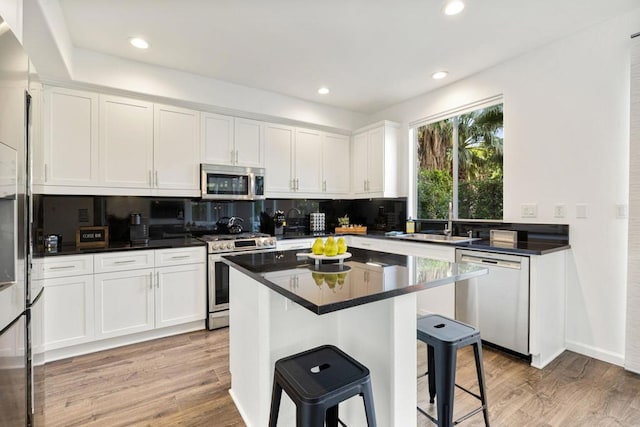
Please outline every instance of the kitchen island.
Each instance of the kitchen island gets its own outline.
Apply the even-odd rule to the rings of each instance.
[[[230,265],[230,371],[232,378],[230,393],[246,424],[251,427],[263,426],[268,422],[274,364],[280,358],[323,344],[334,344],[370,368],[378,426],[416,426],[416,294],[441,285],[486,274],[486,268],[431,259],[356,249],[351,249],[352,256],[341,265],[335,262],[318,266],[296,251],[275,251],[225,257],[224,261]],[[362,399],[355,397],[340,405],[340,418],[348,425],[366,425]],[[282,400],[279,425],[295,425],[295,407],[288,398]]]

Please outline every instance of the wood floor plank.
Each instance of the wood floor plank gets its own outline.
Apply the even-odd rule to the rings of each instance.
[[[44,389],[44,411],[41,415],[44,427],[95,426],[132,426],[136,427],[191,426],[240,427],[244,424],[228,392],[230,387],[228,329],[200,331],[119,348],[45,364]],[[564,353],[543,370],[532,368],[526,362],[485,346],[483,353],[491,425],[499,427],[613,426],[640,427],[640,376],[625,371],[619,367],[570,352]],[[457,382],[467,388],[478,391],[472,349],[466,348],[459,352],[457,360]],[[453,414],[459,416],[477,407],[478,400],[457,389]],[[428,403],[426,377],[418,380],[418,404],[433,414],[434,407]],[[426,352],[423,343],[417,342],[418,373],[426,371]],[[476,414],[463,423],[465,427],[484,426],[482,414]],[[432,426],[426,418],[418,413],[418,426]]]

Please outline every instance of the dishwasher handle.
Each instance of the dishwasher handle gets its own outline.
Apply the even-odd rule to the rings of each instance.
[[[521,262],[514,260],[497,259],[491,258],[486,258],[464,254],[461,254],[460,262],[473,264],[477,264],[486,266],[489,265],[499,267],[515,269],[521,269]]]

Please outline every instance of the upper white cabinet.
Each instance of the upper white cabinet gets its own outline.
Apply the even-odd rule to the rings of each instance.
[[[295,136],[295,129],[289,126],[269,123],[265,124],[265,191],[268,197],[274,195],[288,194],[293,192],[295,188],[295,184],[293,181],[293,147]]]
[[[312,129],[298,128],[274,124],[266,124],[266,155],[265,159],[266,179],[266,190],[267,196],[306,197],[315,197],[328,198],[348,194],[349,190],[349,141],[347,136],[328,133]]]
[[[201,157],[202,163],[254,167],[262,167],[264,163],[264,123],[259,121],[233,117],[210,113],[201,113]]]
[[[41,184],[57,186],[88,186],[95,185],[98,175],[98,95],[94,93],[60,88],[48,88],[44,91],[43,108],[43,123],[44,129],[42,141],[36,140],[35,152],[41,154],[43,158],[38,155],[35,160],[43,161],[43,164],[34,162],[35,180],[34,184]],[[37,142],[43,142],[43,147],[39,146]]]
[[[295,191],[302,193],[320,193],[322,190],[322,132],[310,129],[296,128],[295,135],[295,141],[293,153],[293,158],[294,166],[293,168],[295,184]]]
[[[153,157],[153,115],[154,111],[152,103],[119,97],[101,95],[100,100],[100,166],[102,173],[101,185],[108,187],[116,187],[148,189],[152,186],[154,181]]]
[[[235,150],[234,165],[240,166],[257,167],[262,167],[264,163],[264,123],[259,121],[241,118],[235,118],[235,133],[234,137],[235,145]]]
[[[400,170],[398,166],[398,124],[386,121],[354,132],[352,139],[352,191],[356,196],[373,197],[397,197],[400,192]]]
[[[182,195],[199,196],[199,163],[200,155],[199,132],[199,123],[200,115],[197,111],[170,106],[154,104],[154,123],[153,154],[154,176],[153,188],[156,195],[172,195],[172,191],[177,191]]]
[[[322,138],[322,188],[323,192],[329,195],[340,195],[348,194],[350,190],[350,154],[349,137],[343,135],[328,133],[323,133]]]

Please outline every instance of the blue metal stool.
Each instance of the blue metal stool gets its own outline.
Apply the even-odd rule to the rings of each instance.
[[[484,416],[485,426],[489,427],[488,409],[486,397],[484,372],[482,362],[482,344],[479,330],[473,327],[449,318],[437,315],[429,315],[417,319],[417,338],[427,344],[427,369],[430,403],[434,403],[434,398],[438,392],[437,407],[437,419],[428,414],[421,407],[416,408],[439,427],[448,427],[457,424],[482,411]],[[480,396],[460,386],[455,383],[456,362],[457,350],[468,345],[473,345],[476,367]],[[458,419],[453,421],[454,386],[472,395],[480,400],[481,406]]]
[[[323,427],[326,419],[326,427],[338,427],[338,403],[358,394],[363,397],[368,427],[375,427],[376,423],[369,370],[364,366],[336,347],[329,345],[323,345],[276,361],[275,367],[269,423],[269,427],[275,427],[278,417],[282,391],[283,389],[296,405],[297,427]]]

